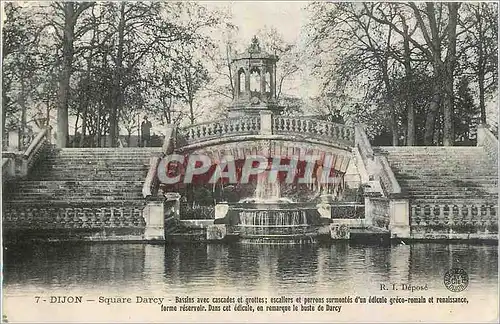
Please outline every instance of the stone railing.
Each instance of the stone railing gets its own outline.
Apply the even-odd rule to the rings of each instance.
[[[374,153],[368,138],[365,131],[364,130],[361,125],[356,125],[355,128],[355,144],[365,165],[367,165],[369,161],[374,159]]]
[[[353,128],[345,125],[309,118],[274,116],[273,119],[273,134],[286,135],[303,135],[312,138],[316,138],[330,141],[333,140],[339,140],[350,144],[354,144],[354,132]]]
[[[477,146],[482,146],[485,150],[490,158],[496,162],[498,161],[498,139],[491,131],[486,125],[479,125],[478,128],[477,142]]]
[[[459,233],[466,233],[483,232],[498,233],[498,206],[491,204],[452,205],[450,204],[411,204],[411,226],[416,230],[424,228],[440,231],[453,231]]]
[[[376,162],[379,166],[377,176],[379,180],[385,196],[388,197],[396,196],[401,194],[401,188],[390,166],[386,157],[384,156],[376,156]]]
[[[41,230],[56,229],[93,229],[116,228],[126,228],[135,227],[144,228],[144,223],[139,206],[100,206],[78,207],[28,206],[4,207],[3,227],[8,230],[19,229]]]
[[[47,128],[40,131],[24,152],[2,152],[2,168],[3,180],[19,177],[26,177],[33,166],[38,160],[48,144],[50,143],[50,130]]]
[[[156,196],[159,186],[159,181],[157,171],[160,161],[160,157],[151,157],[150,160],[148,172],[146,176],[143,186],[142,193],[144,198],[146,199],[151,197]]]
[[[180,131],[183,136],[186,143],[188,145],[230,135],[250,135],[259,134],[260,126],[260,116],[244,116],[242,117],[236,117],[217,121],[213,121],[189,126],[182,129]]]
[[[40,132],[30,144],[26,150],[23,154],[23,157],[26,161],[26,168],[27,166],[26,174],[38,159],[38,158],[45,147],[49,142],[50,133],[48,127]]]

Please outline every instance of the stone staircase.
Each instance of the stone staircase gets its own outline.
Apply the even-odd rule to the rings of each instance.
[[[144,203],[142,188],[149,166],[150,157],[161,154],[161,148],[77,148],[57,149],[50,147],[42,159],[36,162],[27,178],[3,184],[3,215],[4,229],[11,230],[27,229],[34,230],[61,229],[76,230],[87,229],[91,232],[98,232],[104,229],[133,229],[130,233],[139,232],[145,225],[141,214]]]
[[[401,188],[401,198],[408,199],[410,207],[410,222],[413,232],[419,225],[441,229],[451,227],[457,231],[457,226],[481,227],[483,231],[487,229],[491,232],[498,231],[497,224],[498,200],[498,166],[488,155],[484,147],[378,147],[373,150],[381,155],[385,155]]]
[[[487,203],[496,203],[498,198],[498,169],[494,162],[490,160],[482,147],[378,147],[380,153],[386,155],[390,165],[401,187],[403,195],[413,201],[433,203],[437,201],[455,202],[460,203],[467,201],[479,201]]]

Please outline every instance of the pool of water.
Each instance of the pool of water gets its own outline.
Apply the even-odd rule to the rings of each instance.
[[[67,322],[76,321],[167,321],[171,320],[196,321],[246,320],[253,321],[306,321],[359,320],[372,321],[425,319],[438,321],[455,317],[461,321],[473,320],[478,321],[492,319],[498,312],[498,245],[484,245],[419,243],[408,245],[376,246],[346,244],[272,245],[244,244],[195,244],[175,245],[76,243],[61,244],[21,245],[4,247],[3,283],[4,313],[9,321],[56,320]],[[289,297],[396,296],[465,296],[469,304],[409,305],[344,304],[341,313],[318,312],[272,313],[204,312],[167,314],[161,311],[159,305],[135,303],[137,295],[163,297],[165,304],[175,304],[176,297],[203,296]],[[449,292],[443,282],[443,275],[451,268],[463,268],[469,275],[469,284],[466,290],[460,293]],[[81,304],[64,304],[50,303],[50,296],[82,295],[85,301]],[[418,292],[381,290],[381,285],[401,287],[402,283],[414,285],[427,285],[427,290]],[[129,305],[98,303],[98,298],[131,296],[134,303]]]

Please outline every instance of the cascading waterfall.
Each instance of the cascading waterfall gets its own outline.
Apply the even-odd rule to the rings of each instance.
[[[276,181],[272,182],[268,180],[268,171],[259,175],[255,192],[253,198],[243,200],[246,206],[237,208],[238,216],[237,228],[241,236],[245,238],[284,238],[289,237],[293,238],[305,236],[311,228],[312,224],[311,218],[314,213],[314,208],[306,209],[296,207],[295,203],[289,199],[281,197],[280,183]]]
[[[257,185],[255,190],[254,197],[256,202],[274,202],[279,201],[281,194],[281,189],[279,181],[269,181],[269,172],[264,172],[258,175],[257,181]]]
[[[304,233],[307,228],[311,226],[308,220],[308,210],[286,210],[274,209],[272,210],[241,210],[239,213],[239,226],[241,234],[249,236],[253,236],[266,235],[270,236],[275,235],[292,235]]]

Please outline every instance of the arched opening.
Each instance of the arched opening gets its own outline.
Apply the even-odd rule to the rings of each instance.
[[[271,83],[270,85],[271,80],[271,76],[270,72],[266,72],[265,77],[265,91],[266,93],[270,93],[271,91]]]
[[[255,92],[260,92],[260,70],[257,68],[252,68],[250,76],[250,91]]]
[[[238,81],[239,85],[238,89],[239,93],[241,93],[245,92],[245,84],[246,80],[245,75],[245,71],[242,69],[241,68],[238,72]]]

